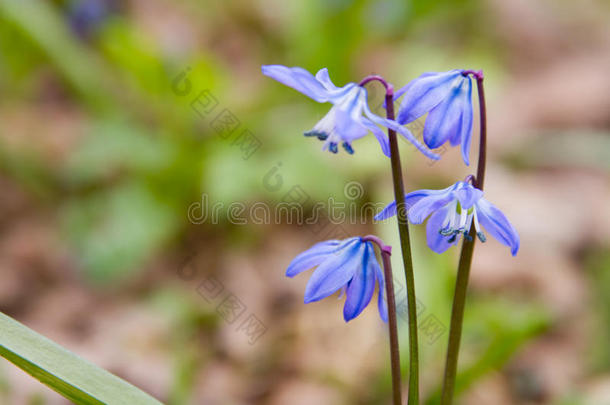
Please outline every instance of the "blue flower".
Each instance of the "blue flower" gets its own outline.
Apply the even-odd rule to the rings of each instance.
[[[441,253],[457,243],[461,234],[470,239],[469,232],[473,222],[479,239],[484,243],[487,239],[482,231],[482,227],[501,243],[509,247],[513,256],[518,252],[520,242],[518,234],[502,212],[484,198],[482,191],[465,182],[460,181],[443,190],[419,190],[405,195],[405,203],[408,210],[408,220],[414,224],[420,224],[429,216],[426,229],[428,246],[437,253]],[[385,207],[374,219],[382,220],[396,215],[396,203],[394,202]]]
[[[115,2],[110,0],[80,0],[75,2],[71,2],[68,11],[68,16],[71,27],[75,33],[83,39],[88,39],[99,30],[104,22],[116,9]]]
[[[465,164],[469,166],[469,153],[471,140],[473,120],[472,89],[472,82],[470,76],[463,70],[452,70],[447,72],[437,73],[425,73],[405,86],[396,93],[396,99],[404,94],[398,114],[397,121],[401,124],[409,123],[428,113],[424,127],[423,135],[425,144],[432,149],[437,148],[449,141],[452,147],[461,144],[462,156]]]
[[[430,158],[438,160],[439,156],[433,153],[415,139],[408,129],[400,125],[395,121],[380,117],[372,113],[367,104],[367,92],[365,88],[355,83],[349,83],[342,87],[336,87],[329,78],[328,70],[324,68],[318,71],[315,77],[307,71],[299,67],[291,68],[279,65],[263,65],[262,73],[302,93],[318,102],[329,102],[334,105],[330,110],[314,127],[311,131],[305,133],[306,136],[314,136],[325,142],[322,149],[337,153],[339,144],[349,153],[353,154],[352,142],[364,136],[370,131],[374,134],[381,146],[383,152],[386,156],[390,156],[388,136],[376,125],[380,125],[395,130],[412,143],[423,153]]]
[[[306,287],[304,302],[308,303],[318,301],[331,295],[340,290],[345,293],[346,297],[343,314],[346,322],[357,317],[370,302],[376,285],[379,285],[378,307],[381,318],[387,322],[387,304],[384,298],[384,276],[375,255],[373,245],[370,241],[364,242],[360,236],[339,241],[340,240],[331,240],[318,243],[295,258],[288,267],[286,274],[290,278],[304,271],[317,266]]]

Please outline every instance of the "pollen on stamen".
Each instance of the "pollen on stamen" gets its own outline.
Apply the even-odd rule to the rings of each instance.
[[[439,229],[439,233],[444,236],[449,236],[454,235],[454,230],[450,228]]]
[[[321,132],[313,130],[311,131],[306,132],[303,134],[307,137],[316,137],[320,140],[323,141],[327,139],[328,138],[328,134]]]
[[[337,152],[338,154],[338,147],[337,143],[333,142],[330,142],[329,147],[329,151],[336,154]]]
[[[354,150],[351,145],[347,142],[343,142],[342,145],[345,150],[348,154],[354,154]]]
[[[477,236],[482,243],[486,242],[486,236],[481,232],[477,232]]]

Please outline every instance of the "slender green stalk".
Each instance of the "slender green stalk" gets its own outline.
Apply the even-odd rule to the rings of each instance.
[[[476,233],[473,226],[470,233],[472,241],[469,241],[464,238],[459,263],[456,283],[452,311],[449,335],[449,340],[441,401],[441,405],[448,405],[452,403],[455,384],[458,357],[461,338],[464,309],[469,276],[471,264],[476,237]]]
[[[390,129],[388,131],[391,155],[391,164],[395,198],[397,207],[397,220],[402,253],[404,270],[406,283],[409,336],[409,382],[408,405],[419,405],[419,357],[416,303],[413,268],[408,225],[406,211],[405,196],[399,152],[396,132]],[[387,111],[387,117],[394,120],[393,98],[393,94],[386,95]]]
[[[441,401],[441,405],[452,405],[457,369],[457,365],[462,332],[464,310],[469,277],[476,237],[475,227],[470,228],[470,240],[463,238],[462,247],[459,262],[450,324],[449,339]],[[473,74],[477,81],[480,115],[480,137],[478,162],[476,179],[474,178],[474,186],[482,190],[485,172],[486,160],[486,110],[483,83],[483,73],[479,72],[467,72]]]
[[[388,129],[391,159],[391,167],[395,198],[397,206],[397,220],[406,282],[409,335],[409,378],[408,405],[419,405],[419,360],[416,303],[413,268],[408,225],[406,211],[405,196],[400,158],[396,131]],[[394,109],[394,95],[393,86],[379,76],[369,76],[360,82],[361,86],[373,80],[379,80],[386,89],[386,114],[388,119],[394,120],[395,116]]]
[[[386,245],[377,237],[373,235],[369,235],[362,238],[365,241],[371,241],[377,244],[381,253],[383,264],[386,292],[386,296],[388,307],[388,323],[390,343],[390,352],[393,398],[393,405],[402,405],[400,360],[396,310],[393,277],[391,263],[391,247]],[[383,294],[380,290],[379,294]]]

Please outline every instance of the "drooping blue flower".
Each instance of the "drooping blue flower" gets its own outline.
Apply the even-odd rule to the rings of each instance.
[[[306,287],[304,302],[308,303],[318,301],[331,295],[340,290],[342,296],[345,292],[346,297],[343,314],[346,322],[357,317],[370,302],[376,285],[379,284],[378,308],[380,316],[387,323],[387,304],[384,298],[384,276],[376,257],[372,242],[363,240],[359,237],[342,240],[331,240],[318,243],[295,258],[288,267],[286,273],[287,277],[293,277],[302,272],[311,268],[316,267]]]
[[[472,88],[472,82],[469,74],[463,70],[452,70],[447,72],[437,73],[425,73],[412,81],[396,93],[396,99],[404,94],[398,114],[397,121],[401,124],[407,124],[419,118],[428,113],[424,127],[423,136],[425,144],[432,149],[437,148],[449,141],[452,147],[461,144],[462,156],[465,164],[469,166],[469,153],[471,141],[473,121]]]
[[[71,27],[76,34],[83,39],[88,39],[99,30],[104,22],[110,17],[113,12],[117,11],[117,6],[114,0],[80,0],[71,2],[68,9],[68,16]]]
[[[482,231],[482,227],[504,245],[510,247],[512,255],[516,255],[519,248],[520,240],[517,232],[501,211],[485,199],[482,191],[465,182],[460,181],[443,190],[418,190],[405,195],[405,201],[409,221],[414,224],[421,224],[428,217],[426,229],[428,246],[437,253],[441,253],[458,242],[460,235],[470,238],[468,234],[473,222],[478,238],[483,242],[487,241],[485,235]],[[382,220],[396,215],[396,201],[384,208],[374,219]]]
[[[329,102],[334,105],[327,114],[316,124],[312,130],[305,133],[306,136],[314,136],[325,142],[322,149],[337,153],[339,144],[350,154],[354,153],[352,142],[366,135],[369,131],[374,134],[381,146],[383,152],[386,156],[390,156],[390,151],[388,137],[378,126],[379,125],[395,130],[412,143],[423,153],[431,159],[439,159],[439,156],[431,152],[414,137],[407,128],[400,125],[395,121],[380,117],[371,112],[367,103],[367,92],[365,88],[355,83],[349,83],[342,87],[334,86],[329,77],[328,70],[324,68],[318,71],[315,77],[307,71],[299,67],[288,67],[280,65],[263,65],[262,73],[302,93],[320,103]]]

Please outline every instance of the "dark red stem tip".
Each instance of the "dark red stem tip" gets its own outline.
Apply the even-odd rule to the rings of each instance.
[[[376,244],[382,252],[391,255],[391,253],[392,247],[388,245],[384,245],[386,244],[378,237],[374,235],[368,235],[361,238],[362,242],[372,242]]]
[[[476,183],[476,177],[474,175],[470,174],[466,176],[464,180],[464,183],[469,183],[469,182],[474,186]]]
[[[359,86],[363,86],[372,81],[378,81],[385,87],[386,91],[386,96],[393,96],[393,90],[394,92],[393,86],[392,84],[387,82],[382,76],[376,75],[369,75],[360,81]]]
[[[463,76],[468,76],[470,73],[475,79],[479,80],[482,80],[484,76],[483,71],[484,70],[463,70],[462,73]]]

